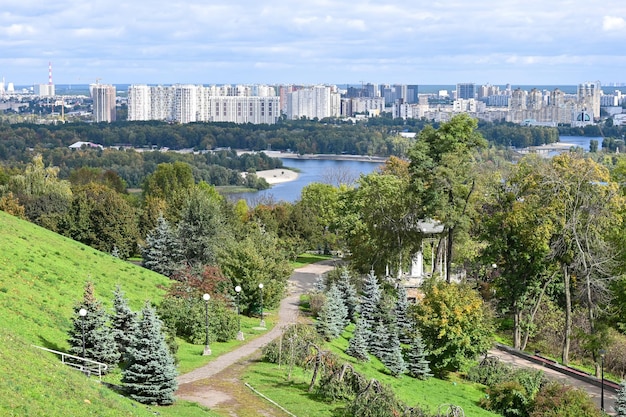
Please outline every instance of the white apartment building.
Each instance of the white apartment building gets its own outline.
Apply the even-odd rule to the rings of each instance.
[[[340,117],[341,113],[341,97],[335,86],[327,86],[320,85],[301,89],[287,93],[286,114],[288,119],[294,120],[304,117],[310,119],[320,119],[328,117]]]
[[[112,85],[96,84],[89,85],[93,101],[93,120],[96,122],[112,122],[116,120],[116,87]]]
[[[199,85],[152,86],[138,85],[131,85],[128,94],[128,120],[157,120],[176,121],[180,123],[203,122],[224,122],[266,124],[274,124],[280,116],[280,98],[276,96],[274,88],[261,86],[252,87],[248,86],[211,86],[207,87]],[[263,96],[253,95],[260,92]]]

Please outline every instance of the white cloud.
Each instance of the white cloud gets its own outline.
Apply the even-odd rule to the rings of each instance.
[[[604,16],[603,19],[602,26],[603,30],[608,32],[611,31],[617,31],[622,30],[626,28],[626,22],[623,17],[608,16]]]

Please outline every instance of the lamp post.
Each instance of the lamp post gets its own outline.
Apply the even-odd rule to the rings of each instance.
[[[212,354],[211,349],[209,343],[209,331],[208,310],[208,306],[210,298],[210,296],[207,292],[203,295],[203,299],[205,302],[205,328],[206,332],[205,345],[203,353],[203,356],[207,356]]]
[[[243,341],[244,340],[244,336],[242,331],[241,330],[240,308],[240,293],[242,289],[239,285],[235,287],[235,289],[237,296],[237,309],[238,325],[238,329],[237,340]]]
[[[599,353],[601,358],[601,410],[603,411],[605,410],[604,403],[604,360],[606,352],[604,349],[600,349]]]
[[[87,311],[84,307],[79,310],[79,315],[81,318],[81,323],[82,343],[82,358],[85,359],[85,317],[87,313]]]
[[[259,284],[260,294],[260,303],[261,311],[260,315],[261,315],[260,327],[265,328],[266,326],[264,318],[263,309],[263,292],[264,284],[262,283]]]

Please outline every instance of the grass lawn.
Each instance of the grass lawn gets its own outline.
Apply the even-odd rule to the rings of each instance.
[[[330,259],[333,259],[333,256],[328,255],[324,255],[310,254],[306,253],[297,257],[296,261],[292,261],[291,264],[293,267],[295,269],[317,262]]]
[[[377,359],[372,357],[370,362],[361,363],[344,353],[352,333],[350,329],[340,337],[324,347],[333,351],[344,361],[351,363],[355,370],[370,378],[374,378],[392,387],[400,399],[410,406],[417,405],[434,413],[440,405],[453,404],[462,407],[466,416],[479,417],[495,417],[499,415],[480,408],[477,403],[485,394],[482,385],[466,382],[456,375],[452,375],[446,380],[431,378],[426,381],[421,381],[405,375],[400,378],[396,378],[386,373],[384,366]],[[246,382],[299,417],[316,416],[338,416],[345,405],[341,402],[333,403],[322,402],[313,394],[308,394],[308,386],[312,376],[312,372],[306,372],[298,368],[293,368],[291,381],[288,377],[289,369],[284,365],[280,368],[275,364],[259,362],[250,367],[244,377]]]

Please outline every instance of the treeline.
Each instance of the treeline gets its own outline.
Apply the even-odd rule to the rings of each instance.
[[[46,148],[37,147],[32,151],[16,151],[3,160],[3,164],[6,168],[23,169],[30,162],[34,154],[41,154],[45,164],[58,167],[60,179],[69,179],[72,172],[81,168],[89,168],[113,172],[120,176],[129,188],[140,188],[145,178],[154,172],[159,164],[181,162],[191,165],[194,178],[197,182],[203,181],[214,186],[235,185],[258,189],[265,189],[269,187],[266,181],[253,176],[242,177],[241,172],[252,172],[283,167],[282,160],[275,158],[271,158],[262,153],[248,153],[239,155],[233,150],[224,150],[199,154],[152,151],[138,152],[131,149],[127,150],[105,149],[90,149],[72,150],[66,147]]]
[[[274,125],[262,125],[223,123],[170,124],[163,122],[119,122],[107,124],[72,123],[55,125],[0,124],[0,159],[7,160],[29,148],[62,148],[78,141],[94,142],[106,147],[124,145],[140,148],[162,148],[208,150],[218,148],[291,151],[302,154],[349,154],[405,157],[411,141],[398,135],[400,131],[419,132],[425,127],[431,125],[437,129],[439,125],[426,120],[407,120],[382,117],[354,124],[335,119],[282,121]],[[496,123],[480,122],[478,130],[489,142],[504,146],[525,147],[558,141],[558,131],[554,128],[521,126],[516,124],[500,122]]]

